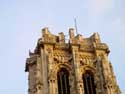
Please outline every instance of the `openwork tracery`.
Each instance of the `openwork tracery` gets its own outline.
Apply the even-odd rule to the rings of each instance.
[[[69,75],[68,71],[64,68],[61,68],[59,72],[57,73],[58,87],[58,94],[70,94],[69,80]]]
[[[85,74],[84,72],[82,79],[83,77],[84,90],[85,94],[96,94],[95,84],[94,83],[94,76],[92,72],[88,71],[87,70]]]

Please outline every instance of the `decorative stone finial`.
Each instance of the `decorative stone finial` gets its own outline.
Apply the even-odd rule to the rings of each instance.
[[[42,29],[42,35],[50,33],[49,32],[48,27],[46,27]]]
[[[65,43],[65,37],[63,32],[62,32],[60,33],[59,34],[59,42],[61,43]]]
[[[71,39],[74,38],[74,28],[69,28],[69,34]]]
[[[100,43],[101,42],[100,37],[100,36],[97,32],[93,34],[93,38],[96,43]]]

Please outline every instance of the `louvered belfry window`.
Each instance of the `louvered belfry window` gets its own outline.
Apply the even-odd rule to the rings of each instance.
[[[94,83],[94,75],[90,72],[89,71],[87,72],[84,74],[83,73],[83,78],[84,90],[85,94],[96,94],[96,91]]]
[[[58,81],[58,94],[70,94],[69,80],[69,75],[68,71],[64,68],[60,69],[60,70],[57,75]]]

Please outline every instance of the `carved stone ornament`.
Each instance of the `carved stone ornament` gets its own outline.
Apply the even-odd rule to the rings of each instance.
[[[43,29],[42,30],[42,37],[39,38],[37,44],[36,48],[33,52],[29,51],[29,56],[26,60],[26,64],[25,71],[28,72],[28,94],[120,94],[121,92],[118,85],[117,86],[116,78],[114,74],[112,65],[111,64],[108,59],[109,49],[107,45],[107,44],[101,42],[101,41],[100,37],[98,33],[94,33],[93,35],[88,38],[86,38],[83,36],[79,34],[75,35],[74,33],[74,29],[72,28],[69,29],[69,40],[65,39],[65,35],[62,32],[57,35],[52,34],[47,27]]]

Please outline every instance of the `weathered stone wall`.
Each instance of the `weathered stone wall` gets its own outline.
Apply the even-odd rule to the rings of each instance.
[[[26,70],[29,74],[29,78],[28,76],[29,82],[29,94],[58,94],[58,86],[57,75],[58,71],[62,68],[65,68],[69,73],[69,78],[70,90],[71,94],[85,94],[84,91],[84,83],[82,78],[83,74],[87,71],[91,71],[94,75],[94,82],[96,89],[96,93],[99,94],[116,94],[120,93],[120,90],[116,82],[116,79],[114,75],[112,66],[108,59],[109,50],[108,46],[104,43],[101,43],[100,37],[98,33],[94,33],[90,38],[84,38],[79,34],[75,36],[73,28],[69,29],[69,33],[70,39],[69,37],[69,42],[65,42],[65,37],[63,33],[61,31],[58,36],[54,35],[49,32],[48,28],[44,28],[42,31],[42,36],[38,41],[37,46],[34,52],[34,53],[29,52],[30,57],[28,58],[27,59],[26,66]]]

